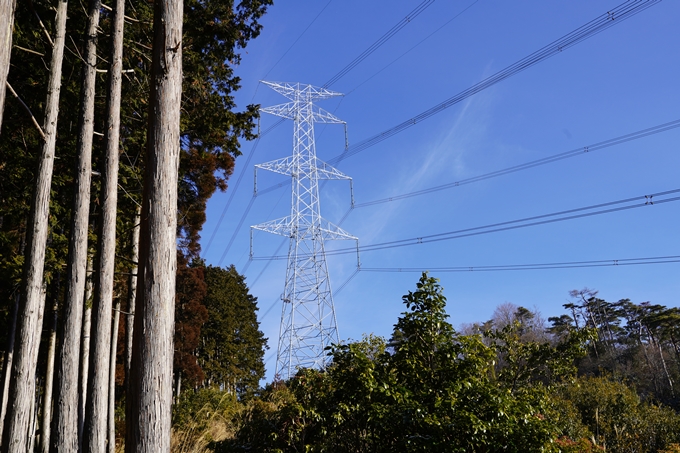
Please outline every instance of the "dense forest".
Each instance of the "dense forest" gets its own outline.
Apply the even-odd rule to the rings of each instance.
[[[536,310],[510,304],[500,305],[490,320],[455,329],[448,320],[445,295],[437,280],[426,273],[404,297],[405,312],[396,320],[390,339],[367,335],[362,340],[333,345],[327,352],[333,361],[326,370],[301,369],[288,382],[277,379],[263,387],[267,343],[257,321],[257,300],[235,268],[210,267],[200,259],[200,233],[206,217],[206,202],[217,191],[226,190],[243,141],[255,139],[258,105],[236,106],[233,95],[241,82],[234,72],[249,41],[260,35],[262,18],[273,0],[207,1],[89,0],[88,4],[60,0],[0,1],[0,352],[1,356],[0,445],[2,452],[52,451],[379,452],[385,451],[482,452],[680,452],[680,309],[645,302],[605,301],[593,289],[574,290],[562,316],[545,319]]]
[[[200,259],[199,233],[205,220],[206,202],[216,190],[226,190],[242,140],[254,139],[258,105],[236,107],[233,96],[241,81],[233,73],[248,42],[261,32],[259,21],[272,0],[245,0],[238,2],[158,1],[153,3],[123,0],[76,2],[41,0],[24,2],[2,1],[0,8],[2,44],[0,51],[0,114],[0,347],[2,351],[2,386],[0,422],[2,451],[115,451],[169,451],[170,443],[171,405],[188,392],[212,387],[238,398],[255,392],[264,373],[263,353],[267,346],[256,319],[257,301],[235,269],[206,266]]]

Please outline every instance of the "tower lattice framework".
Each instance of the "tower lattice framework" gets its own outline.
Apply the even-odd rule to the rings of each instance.
[[[261,109],[262,112],[293,120],[294,126],[293,155],[288,157],[257,165],[254,170],[263,169],[291,177],[291,210],[289,216],[259,224],[251,227],[251,245],[253,229],[289,237],[289,244],[276,365],[276,375],[283,380],[292,377],[298,368],[324,368],[327,361],[325,348],[338,340],[338,331],[324,244],[325,240],[356,240],[358,249],[358,239],[322,218],[320,212],[319,179],[348,180],[352,179],[316,157],[313,123],[347,124],[341,120],[314,105],[313,101],[342,95],[327,89],[295,83],[261,82],[267,85],[290,100],[291,102]]]

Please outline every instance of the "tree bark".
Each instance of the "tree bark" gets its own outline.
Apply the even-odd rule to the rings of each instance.
[[[1,132],[2,120],[3,116],[5,100],[7,76],[9,71],[12,43],[14,16],[16,4],[16,0],[0,0],[0,134]]]
[[[10,376],[12,367],[16,328],[17,326],[17,317],[19,306],[20,296],[18,292],[17,292],[10,316],[11,321],[7,347],[4,359],[2,397],[0,412],[0,439],[2,439],[2,435],[6,413],[7,405],[9,394]]]
[[[7,344],[7,348],[4,359],[3,366],[3,376],[2,399],[0,402],[0,445],[2,444],[3,434],[9,391],[10,379],[12,367],[18,314],[20,298],[19,288],[17,288],[10,316],[11,321]],[[19,249],[19,253],[23,255],[25,251],[26,241],[26,235],[21,233],[21,240]]]
[[[78,390],[81,334],[84,296],[86,283],[88,254],[87,245],[89,224],[92,148],[94,124],[94,102],[95,98],[97,29],[99,22],[100,0],[91,0],[89,5],[87,29],[85,35],[84,63],[82,67],[79,124],[77,145],[78,167],[76,174],[72,224],[70,233],[66,296],[64,308],[63,334],[59,352],[57,397],[55,403],[55,417],[53,451],[66,452],[76,452],[78,447]]]
[[[111,300],[113,296],[113,286],[114,268],[116,253],[116,210],[118,202],[118,163],[120,135],[120,104],[122,80],[123,58],[123,37],[125,6],[125,0],[116,0],[113,15],[113,40],[111,48],[111,63],[109,67],[109,83],[107,95],[108,117],[106,132],[106,160],[104,168],[102,219],[99,237],[99,297],[103,300]],[[113,316],[113,326],[111,338],[111,355],[109,367],[109,406],[108,441],[109,453],[115,453],[116,447],[115,402],[116,376],[116,349],[118,345],[118,327],[120,319],[120,300],[118,298]]]
[[[43,396],[42,413],[40,436],[40,449],[41,453],[48,453],[50,446],[50,426],[52,418],[52,399],[54,376],[55,354],[56,350],[57,336],[58,310],[59,306],[58,302],[59,292],[59,276],[58,274],[56,287],[54,291],[54,300],[52,312],[52,321],[50,327],[50,334],[48,346],[47,365],[45,377],[45,384]]]
[[[108,453],[115,453],[116,442],[115,429],[115,387],[116,365],[117,346],[118,338],[121,303],[119,298],[117,299],[114,307],[112,332],[111,339],[111,344],[109,386],[108,417]]]
[[[35,397],[35,374],[41,331],[41,324],[44,307],[43,290],[44,262],[47,237],[50,191],[53,170],[63,55],[67,14],[67,1],[59,0],[56,9],[55,37],[53,46],[43,129],[46,137],[42,150],[36,180],[36,187],[32,203],[27,242],[27,252],[24,265],[23,287],[19,313],[19,322],[8,404],[8,415],[4,432],[3,452],[27,452],[34,434],[29,430],[32,402]]]
[[[148,137],[141,222],[139,276],[134,332],[130,392],[126,400],[129,404],[126,420],[126,452],[131,453],[170,452],[171,416],[173,368],[174,305],[176,272],[177,187],[180,143],[179,128],[182,85],[182,28],[183,0],[157,0],[154,5],[154,37]]]
[[[138,207],[134,220],[135,227],[132,232],[132,254],[131,259],[133,263],[130,272],[130,276],[128,290],[128,304],[127,308],[128,314],[126,318],[126,339],[125,362],[125,389],[126,395],[129,390],[131,360],[132,356],[135,304],[138,276],[139,245],[140,227],[140,210]]]
[[[85,309],[83,319],[81,346],[80,381],[79,392],[78,425],[78,451],[82,451],[82,441],[85,418],[85,408],[87,400],[87,390],[89,363],[91,324],[91,316],[92,310],[91,301],[93,289],[93,270],[92,257],[88,256],[88,276],[86,282],[86,288],[84,302]]]

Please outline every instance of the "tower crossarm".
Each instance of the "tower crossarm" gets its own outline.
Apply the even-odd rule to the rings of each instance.
[[[298,96],[307,98],[308,100],[325,99],[338,96],[343,96],[343,94],[329,90],[325,88],[297,83],[261,81],[260,82],[270,87],[275,91],[293,101]]]
[[[260,111],[266,113],[292,120],[297,120],[297,116],[300,109],[298,102],[294,101],[268,107],[260,108]],[[332,114],[316,106],[312,105],[311,108],[311,121],[317,123],[340,124],[345,124],[345,122],[336,117]]]
[[[289,156],[287,157],[260,164],[255,165],[255,168],[258,169],[267,170],[276,173],[282,174],[287,176],[291,176],[293,172],[293,156]]]
[[[358,241],[357,237],[353,236],[339,227],[327,220],[322,218],[321,223],[319,230],[323,236],[323,240],[353,240]]]
[[[301,221],[298,227],[298,239],[302,240],[312,236],[321,235],[324,240],[358,240],[358,239],[334,224],[322,218],[320,218],[320,224],[315,228],[305,221]],[[251,229],[293,238],[295,230],[292,224],[290,216],[286,216],[281,218],[269,221],[256,225],[251,226]]]
[[[290,216],[286,216],[281,218],[269,221],[256,225],[251,226],[251,229],[257,230],[279,235],[288,237],[292,237],[293,233],[293,229]]]
[[[292,155],[287,157],[278,159],[264,163],[255,165],[255,168],[261,170],[265,170],[288,176],[296,176],[298,172],[295,171],[294,166],[294,159]],[[352,178],[344,174],[335,168],[317,158],[315,171],[316,170],[318,179],[339,180],[351,180]],[[314,169],[307,165],[301,165],[299,171],[308,175]]]
[[[316,160],[318,179],[339,180],[351,180],[352,178],[344,174],[335,168],[317,158]]]

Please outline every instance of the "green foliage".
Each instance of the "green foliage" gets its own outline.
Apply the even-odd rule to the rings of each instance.
[[[390,342],[368,335],[358,342],[334,345],[328,350],[334,361],[325,371],[302,369],[287,383],[276,382],[263,391],[260,397],[250,400],[240,416],[240,427],[236,437],[220,443],[215,451],[310,452],[513,452],[591,453],[609,451],[619,453],[654,453],[662,449],[672,449],[680,434],[680,417],[673,410],[641,401],[633,389],[619,382],[599,377],[577,377],[576,362],[590,351],[594,342],[600,341],[596,326],[569,324],[553,338],[527,334],[527,326],[537,327],[533,313],[513,308],[513,319],[498,329],[471,335],[461,335],[448,323],[443,292],[436,279],[423,274],[415,290],[402,297],[407,310],[398,319]]]
[[[586,342],[594,338],[594,333],[591,329],[573,330],[565,334],[559,342],[537,341],[524,341],[522,325],[517,321],[496,331],[488,330],[484,335],[487,340],[493,343],[498,355],[498,360],[495,368],[498,381],[512,391],[516,391],[533,385],[537,383],[542,383],[546,385],[557,384],[575,377],[577,369],[575,365],[575,360],[586,355]]]
[[[256,390],[259,386],[259,381],[264,375],[263,355],[268,343],[259,329],[257,318],[257,298],[251,295],[245,282],[245,278],[237,272],[233,265],[226,269],[209,266],[205,270],[205,280],[207,287],[207,293],[203,302],[208,312],[207,322],[202,326],[198,351],[199,363],[203,370],[207,385],[220,387],[243,396]]]
[[[557,410],[566,416],[560,422],[573,426],[581,424],[587,431],[580,434],[593,440],[594,444],[606,448],[606,450],[624,453],[645,452],[653,453],[668,446],[672,443],[680,441],[680,416],[672,409],[641,401],[635,391],[623,383],[604,377],[584,377],[562,388],[559,397],[555,399]]]
[[[225,451],[393,452],[484,452],[501,451],[518,452],[555,450],[552,441],[556,438],[557,426],[544,415],[552,409],[547,389],[539,382],[530,388],[511,390],[508,385],[495,377],[494,364],[499,352],[494,344],[485,345],[480,335],[465,336],[457,334],[447,320],[443,291],[436,279],[423,274],[416,289],[403,297],[407,310],[398,320],[390,344],[377,337],[366,337],[360,342],[333,346],[330,350],[334,362],[326,371],[302,370],[286,384],[271,387],[248,410],[237,439],[224,446]]]

